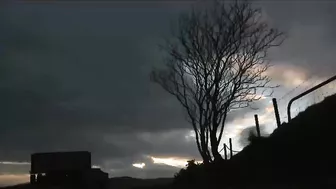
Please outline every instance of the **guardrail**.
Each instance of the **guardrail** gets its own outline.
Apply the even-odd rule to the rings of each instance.
[[[287,109],[288,123],[291,119],[291,106],[293,103],[295,101],[312,92],[319,88],[320,88],[325,85],[335,80],[336,80],[336,75],[323,82],[313,87],[298,95],[291,99],[288,104]]]

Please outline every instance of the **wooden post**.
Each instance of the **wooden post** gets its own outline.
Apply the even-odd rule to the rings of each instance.
[[[227,148],[226,150],[227,147],[225,143],[224,146],[224,156],[226,161],[228,159],[227,154]]]
[[[229,138],[230,152],[230,160],[233,156],[233,151],[232,144],[232,140],[233,139]]]
[[[280,116],[279,112],[276,98],[274,98],[272,99],[273,103],[274,110],[277,126],[278,127],[280,127],[281,123]]]
[[[256,114],[253,116],[255,117],[255,121],[257,133],[258,137],[261,137],[260,130],[259,122],[258,119],[258,115]]]

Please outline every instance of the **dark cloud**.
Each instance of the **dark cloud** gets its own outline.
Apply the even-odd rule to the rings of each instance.
[[[336,65],[334,62],[334,53],[336,49],[335,43],[336,39],[334,34],[335,26],[333,19],[336,15],[336,3],[329,1],[320,2],[318,1],[296,1],[290,2],[286,1],[282,2],[268,1],[270,2],[261,1],[259,3],[264,9],[272,24],[286,32],[287,39],[283,45],[279,48],[273,49],[272,57],[277,63],[294,64],[303,68],[309,70],[309,74],[323,76],[329,76],[335,73]]]
[[[184,142],[184,131],[175,136],[169,136],[167,140],[160,138],[151,138],[153,132],[163,137],[173,129],[190,128],[185,121],[177,102],[158,87],[150,83],[148,74],[153,64],[157,64],[160,60],[157,49],[157,39],[164,35],[168,29],[169,19],[174,12],[165,11],[155,19],[150,16],[159,12],[154,9],[139,9],[122,7],[109,9],[101,7],[93,8],[85,7],[51,7],[47,5],[13,4],[2,11],[7,17],[1,17],[1,30],[0,34],[2,78],[0,82],[1,121],[0,144],[0,161],[29,161],[30,153],[38,151],[86,150],[92,151],[94,163],[101,165],[112,160],[119,161],[122,170],[130,167],[128,174],[133,171],[132,163],[140,160],[145,155],[179,155],[192,156],[197,155],[193,142]],[[148,140],[139,136],[144,132],[150,133]],[[0,165],[6,171],[8,166]],[[11,171],[15,172],[15,166]],[[16,170],[20,172],[21,168]]]

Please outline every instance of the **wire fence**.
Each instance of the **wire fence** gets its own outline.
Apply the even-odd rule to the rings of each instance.
[[[290,110],[291,112],[291,117],[293,118],[299,114],[301,112],[302,112],[309,107],[322,101],[327,97],[336,94],[336,80],[333,81],[321,87],[302,97],[296,100],[292,105]],[[287,110],[287,106],[290,100],[296,96],[306,91],[323,82],[329,78],[322,78],[310,77],[294,88],[285,94],[281,97],[277,99],[278,102],[278,106],[280,114],[281,122],[287,122],[288,120]]]
[[[336,94],[336,79],[327,84],[322,86],[321,87],[302,97],[293,102],[290,109],[292,119],[309,107],[322,101],[327,97]],[[288,122],[287,107],[290,100],[304,92],[310,89],[332,77],[321,78],[312,76],[301,82],[283,94],[279,95],[277,99],[277,103],[280,116],[281,123]],[[276,121],[274,115],[274,111],[272,111],[273,118],[271,122],[266,124],[273,129],[270,130],[274,130],[277,126]],[[220,153],[223,153],[225,146],[227,149],[229,153],[231,149],[225,144],[224,147],[220,149]],[[232,148],[233,155],[240,151]],[[226,154],[230,159],[230,153]],[[273,109],[273,105],[271,108]]]

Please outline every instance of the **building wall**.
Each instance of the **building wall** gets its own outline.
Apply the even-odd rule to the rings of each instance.
[[[53,171],[75,170],[84,170],[91,169],[91,156],[90,152],[57,152],[53,153],[42,153],[32,154],[31,159],[31,173],[45,173]]]

